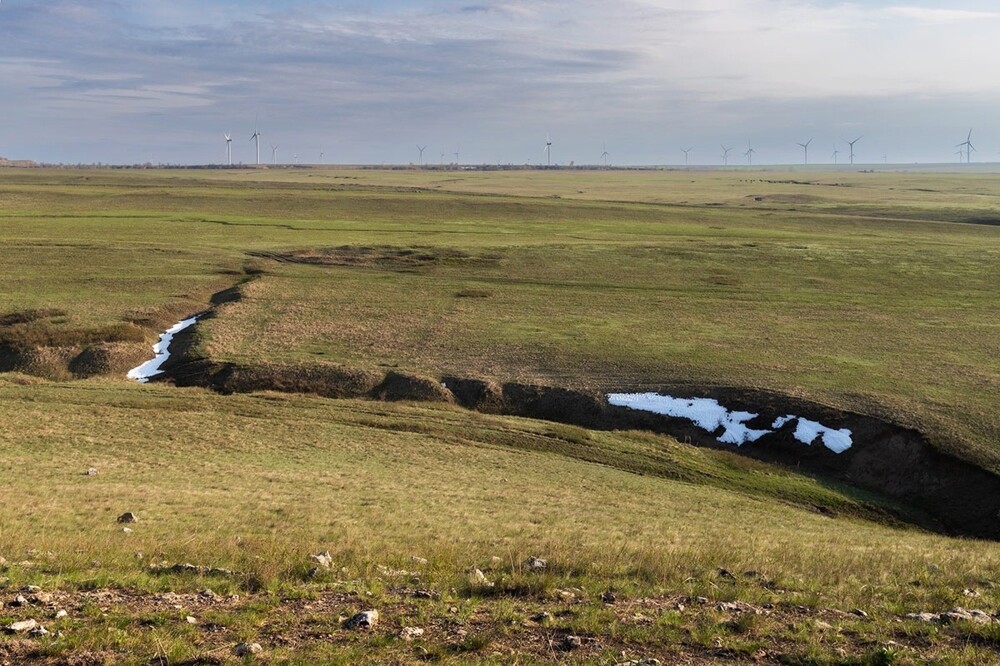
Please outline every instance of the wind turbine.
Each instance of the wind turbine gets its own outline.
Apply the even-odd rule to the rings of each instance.
[[[953,154],[959,155],[958,156],[960,165],[962,163],[964,155],[964,151],[960,149]]]
[[[545,147],[543,151],[546,155],[547,159],[547,166],[551,166],[551,149],[552,143],[549,135],[547,132]]]
[[[456,161],[456,165],[458,165],[460,160],[460,143],[457,147],[457,149],[454,153],[454,154]]]
[[[804,148],[804,164],[808,165],[808,148],[814,138],[810,138],[807,142],[803,143],[798,143],[796,144]]]
[[[325,153],[321,151],[319,154],[319,163],[322,164],[323,162],[324,154]]]
[[[260,163],[260,147],[259,143],[262,135],[257,127],[257,123],[255,119],[255,127],[254,132],[249,139],[256,142],[256,163],[259,167]]]
[[[609,154],[606,149],[606,145],[605,143],[602,147],[603,151],[601,155],[601,157],[604,161],[604,166],[607,167],[608,165],[608,160]]]
[[[850,164],[853,165],[854,163],[855,153],[854,148],[855,144],[863,138],[863,135],[859,136],[853,141],[842,140],[850,146]]]
[[[976,150],[971,143],[971,137],[972,129],[970,129],[966,140],[955,147],[965,148],[966,160],[967,163],[971,163],[971,152]]]
[[[272,152],[272,165],[276,165],[276,154],[279,147],[279,145],[277,144],[271,144]]]
[[[683,152],[685,156],[685,166],[689,165],[688,164],[689,157],[689,153],[693,150],[693,146],[692,148],[685,149],[681,149],[681,152]]]
[[[724,165],[728,167],[728,156],[732,149],[720,144],[723,151],[722,157],[724,161]]]
[[[232,150],[231,146],[232,142],[231,133],[228,132],[224,134],[226,142],[227,147],[227,151],[228,165],[232,167]]]
[[[756,151],[752,147],[752,146],[748,140],[748,150],[743,154],[747,157],[748,165],[752,165],[752,161],[753,155]]]
[[[418,143],[416,146],[419,152],[419,164],[422,165],[423,163],[423,154],[425,150],[427,147],[426,145],[422,146],[421,147]]]
[[[837,164],[838,162],[838,156],[841,151],[835,147],[833,152],[832,155],[833,160],[834,158],[834,163]]]

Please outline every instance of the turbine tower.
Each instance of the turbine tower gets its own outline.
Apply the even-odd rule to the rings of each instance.
[[[323,162],[324,156],[324,152],[321,151],[319,154],[319,163],[322,164]]]
[[[850,164],[853,165],[854,163],[855,153],[854,148],[855,144],[863,138],[863,135],[858,137],[852,141],[842,140],[849,145],[850,149]]]
[[[804,149],[804,164],[808,165],[808,148],[814,138],[810,138],[807,142],[803,143],[796,143],[800,146]]]
[[[602,160],[603,158],[605,169],[608,165],[608,162],[609,154],[606,149],[606,145],[605,143],[602,147],[603,151],[601,155]]]
[[[693,150],[693,146],[692,148],[685,149],[681,149],[681,152],[683,152],[685,156],[685,166],[687,166],[689,161],[689,153]]]
[[[551,149],[552,143],[550,139],[550,135],[547,133],[546,139],[545,148],[543,152],[546,154],[547,160],[547,166],[551,166]]]
[[[728,156],[732,149],[720,144],[723,151],[722,157],[724,161],[724,165],[728,167]]]
[[[251,141],[255,141],[256,145],[256,163],[258,167],[260,164],[260,139],[262,135],[257,127],[257,123],[255,120],[255,129],[253,133],[250,138]]]
[[[279,147],[279,145],[277,144],[271,144],[272,154],[272,165],[276,165],[276,154]]]
[[[455,161],[456,165],[458,165],[460,161],[460,143],[454,153],[454,154],[456,162]]]
[[[226,142],[227,150],[228,165],[232,167],[232,148],[231,146],[232,142],[231,133],[228,132],[224,134]]]
[[[956,146],[956,147],[965,149],[966,159],[966,163],[971,163],[971,152],[976,150],[971,143],[971,137],[972,129],[970,129],[966,140]]]
[[[743,154],[747,157],[748,165],[752,165],[752,161],[753,155],[756,151],[752,147],[751,143],[748,140],[748,150]]]
[[[841,151],[835,147],[833,152],[832,155],[833,160],[834,158],[834,163],[837,164],[838,162],[838,156]]]
[[[418,143],[416,146],[419,152],[419,158],[418,162],[421,166],[423,163],[423,154],[427,147],[426,145],[422,146],[421,147]]]

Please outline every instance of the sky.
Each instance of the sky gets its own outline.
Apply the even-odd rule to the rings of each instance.
[[[957,147],[972,127],[973,162],[1000,162],[1000,3],[990,0],[613,0],[372,0],[368,1],[264,0],[1,0],[0,5],[0,156],[66,163],[222,163],[226,158],[225,132],[232,132],[233,161],[249,163],[256,159],[250,138],[256,123],[262,134],[261,159],[269,163],[276,143],[278,162],[325,163],[416,163],[420,144],[427,162],[498,163],[544,163],[546,135],[552,138],[552,163],[596,164],[605,150],[612,165],[682,164],[688,147],[690,164],[722,164],[722,145],[731,147],[730,164],[744,163],[748,143],[754,147],[754,163],[801,163],[810,138],[810,162],[847,161],[850,150],[843,140],[863,137],[855,146],[858,163],[955,162]]]

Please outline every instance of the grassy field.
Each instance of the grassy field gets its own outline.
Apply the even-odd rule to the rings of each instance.
[[[388,404],[272,394],[229,396],[107,378],[71,382],[0,373],[0,500],[6,508],[0,528],[0,584],[10,598],[27,583],[51,591],[71,615],[45,625],[60,636],[0,639],[0,661],[92,658],[97,663],[219,663],[239,640],[260,641],[274,663],[551,662],[613,663],[650,655],[669,662],[861,663],[998,662],[999,625],[903,620],[906,613],[964,606],[996,611],[999,556],[995,544],[936,537],[898,524],[908,509],[842,486],[644,433],[597,433],[569,426],[474,414],[448,405]],[[0,318],[45,309],[35,320],[0,327],[0,343],[83,347],[101,336],[129,345],[208,305],[211,294],[242,281],[242,300],[224,305],[198,328],[198,351],[236,363],[324,363],[605,389],[646,389],[673,383],[763,388],[894,419],[920,428],[937,445],[992,469],[1000,469],[1000,418],[994,404],[999,386],[1000,182],[987,175],[712,172],[436,172],[321,169],[217,172],[3,171],[0,180]],[[382,610],[382,624],[372,633],[342,629],[338,618],[368,607]],[[159,572],[150,566],[185,562],[233,570],[228,574]],[[49,608],[0,608],[0,625],[24,617],[46,618]],[[311,577],[309,554],[330,549],[336,565]],[[394,637],[404,625],[426,627],[426,638],[410,643]],[[523,564],[530,554],[548,559],[549,569],[531,574]],[[127,510],[141,517],[125,534],[114,518]],[[469,581],[469,567],[479,567],[494,586]],[[579,649],[559,650],[569,633],[585,639]],[[207,586],[221,598],[197,596]]]

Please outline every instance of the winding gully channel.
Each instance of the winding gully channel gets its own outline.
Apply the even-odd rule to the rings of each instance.
[[[386,400],[432,400],[456,403],[472,410],[566,423],[597,430],[644,430],[664,434],[694,445],[726,450],[885,495],[926,514],[931,523],[924,525],[945,533],[1000,540],[1000,476],[934,447],[921,432],[873,416],[853,413],[767,391],[719,387],[666,387],[652,392],[629,392],[626,386],[600,393],[517,383],[497,384],[487,380],[460,377],[428,378],[391,371],[385,374],[322,363],[310,367],[238,364],[188,356],[193,325],[213,313],[212,309],[180,321],[160,335],[151,359],[127,372],[128,378],[141,382],[171,380],[179,386],[202,386],[224,394],[268,390],[308,393],[334,398],[370,398]],[[699,393],[697,397],[674,397],[682,393]]]

